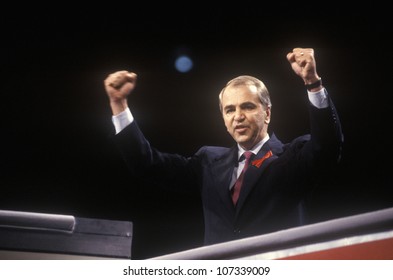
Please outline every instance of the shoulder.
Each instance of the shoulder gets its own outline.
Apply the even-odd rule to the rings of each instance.
[[[202,155],[213,158],[219,157],[230,152],[233,148],[224,147],[218,146],[203,146],[198,150],[196,154]]]
[[[283,153],[293,151],[291,152],[295,152],[301,150],[305,145],[307,143],[311,140],[311,135],[309,134],[304,134],[306,135],[299,136],[292,140],[291,142],[284,144],[283,149]]]
[[[311,135],[310,134],[306,134],[301,136],[300,136],[294,139],[293,140],[290,144],[293,145],[297,145],[307,142],[311,139]]]
[[[228,148],[230,147],[212,146],[204,146],[199,149],[195,155],[201,161],[206,163],[210,163],[219,161],[226,158],[231,157],[235,154],[237,153],[237,149],[235,146]]]

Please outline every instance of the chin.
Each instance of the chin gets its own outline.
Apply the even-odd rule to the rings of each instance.
[[[244,138],[243,140],[239,139],[236,141],[236,142],[242,146],[248,146],[249,145],[249,141],[244,141]]]

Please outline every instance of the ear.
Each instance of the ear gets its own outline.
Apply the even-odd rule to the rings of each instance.
[[[266,116],[265,119],[265,124],[269,124],[271,119],[271,107],[267,107],[265,111]]]

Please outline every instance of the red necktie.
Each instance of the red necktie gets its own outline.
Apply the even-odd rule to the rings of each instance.
[[[232,200],[235,206],[237,203],[237,201],[239,197],[241,186],[242,188],[242,185],[244,174],[246,171],[249,165],[250,161],[250,159],[253,154],[251,151],[246,151],[242,154],[245,158],[245,164],[243,169],[240,175],[237,179],[232,189]]]

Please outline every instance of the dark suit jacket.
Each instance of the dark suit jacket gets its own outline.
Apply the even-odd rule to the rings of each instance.
[[[304,214],[302,207],[302,201],[306,193],[320,176],[320,172],[328,170],[337,163],[340,156],[343,137],[339,120],[335,107],[330,99],[330,107],[323,109],[318,109],[309,104],[310,118],[310,134],[299,137],[284,145],[273,133],[263,146],[252,162],[246,173],[237,206],[233,206],[230,195],[229,186],[233,170],[237,163],[237,145],[230,148],[223,147],[207,146],[201,147],[192,157],[186,157],[176,154],[163,153],[151,146],[138,127],[135,121],[115,136],[115,140],[130,170],[134,176],[155,180],[167,188],[180,191],[196,191],[201,197],[203,208],[205,227],[204,241],[206,245],[262,234],[296,226],[303,225]]]

